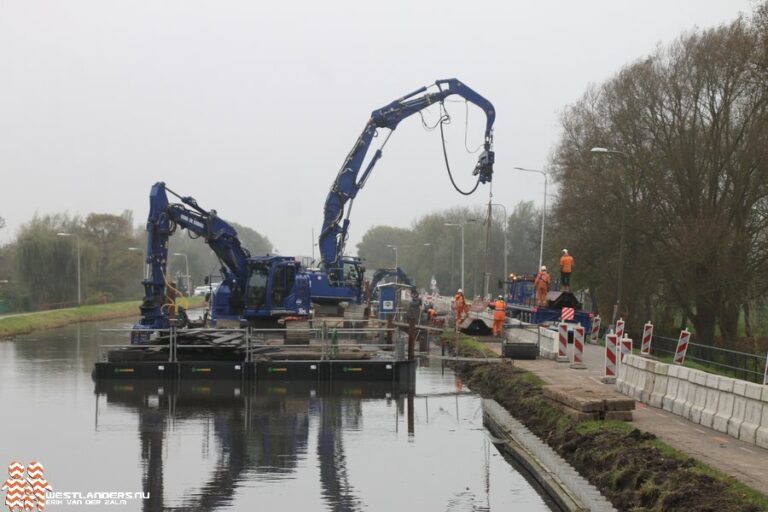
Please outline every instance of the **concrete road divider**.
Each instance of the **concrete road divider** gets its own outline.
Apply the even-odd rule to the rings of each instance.
[[[668,364],[635,355],[629,354],[620,369],[616,384],[619,392],[657,408],[661,408],[701,425],[722,432],[746,442],[768,448],[768,387],[731,378],[712,374],[673,364]]]

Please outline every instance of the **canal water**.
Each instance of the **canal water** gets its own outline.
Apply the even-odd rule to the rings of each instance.
[[[483,426],[481,400],[438,363],[418,368],[415,394],[395,394],[390,385],[335,385],[331,388],[304,383],[243,385],[238,383],[194,381],[175,386],[158,382],[117,382],[95,385],[90,374],[101,344],[126,343],[126,335],[100,332],[101,328],[117,326],[115,321],[105,324],[81,324],[0,342],[0,472],[11,462],[41,461],[52,490],[46,510],[78,511],[245,510],[290,511],[429,511],[552,510],[551,506],[493,446],[492,438]]]

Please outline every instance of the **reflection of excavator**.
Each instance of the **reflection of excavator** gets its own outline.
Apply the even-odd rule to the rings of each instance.
[[[351,424],[358,429],[362,413],[362,399],[397,397],[391,384],[381,383],[348,384],[334,383],[333,388],[318,389],[315,382],[266,383],[258,386],[229,381],[208,381],[184,384],[169,390],[167,382],[139,381],[127,385],[121,381],[100,381],[97,385],[96,394],[105,394],[109,405],[119,404],[137,413],[139,420],[138,424],[143,470],[143,491],[151,496],[142,503],[146,512],[161,510],[180,510],[211,511],[229,507],[238,488],[255,473],[284,477],[296,471],[308,448],[310,425],[313,418],[317,421],[317,449],[322,495],[330,510],[349,511],[361,509],[361,503],[348,479],[342,434],[345,425]],[[177,427],[198,424],[207,414],[211,417],[218,453],[215,467],[200,485],[183,490],[180,505],[166,505],[164,456],[166,438],[172,424]]]
[[[139,341],[147,339],[140,330],[167,329],[172,315],[169,309],[169,290],[173,292],[166,275],[170,237],[177,228],[187,229],[191,237],[203,239],[220,260],[223,280],[212,298],[212,319],[229,319],[251,324],[271,323],[285,316],[306,316],[309,312],[309,278],[302,270],[299,263],[292,258],[281,256],[253,256],[242,246],[235,229],[217,215],[215,210],[204,210],[193,197],[182,197],[166,187],[162,181],[152,187],[150,195],[150,210],[147,223],[147,262],[150,267],[149,277],[144,281],[145,296],[140,307],[141,315],[140,323],[135,326],[134,339]],[[168,193],[176,196],[181,203],[169,203]]]

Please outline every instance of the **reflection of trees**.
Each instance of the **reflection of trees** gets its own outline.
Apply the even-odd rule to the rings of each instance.
[[[336,396],[328,396],[321,402],[319,411],[320,421],[318,436],[317,453],[320,466],[320,473],[323,496],[334,511],[343,512],[357,510],[361,507],[360,501],[355,495],[349,483],[343,441],[341,433],[344,427],[344,422],[353,422],[357,428],[361,412],[360,401],[352,402],[346,401]]]
[[[284,384],[259,390],[244,388],[238,397],[233,391],[241,383],[207,382],[200,385],[183,385],[176,389],[167,389],[168,383],[146,382],[125,384],[101,382],[97,387],[97,392],[106,394],[108,403],[122,405],[138,413],[144,490],[151,497],[142,504],[145,511],[172,510],[211,511],[230,505],[235,490],[248,472],[288,475],[297,469],[299,456],[306,453],[311,415],[319,421],[317,451],[323,497],[329,509],[340,511],[358,510],[361,504],[349,482],[342,436],[343,428],[359,429],[361,423],[362,399],[369,396],[383,396],[392,390],[391,386],[356,386],[351,391],[343,387],[311,399],[310,390],[316,386],[309,384]],[[183,492],[186,497],[178,507],[164,505],[164,484],[163,447],[169,424],[198,419],[213,414],[214,435],[220,445],[214,470],[200,486]],[[158,392],[165,385],[164,393]]]

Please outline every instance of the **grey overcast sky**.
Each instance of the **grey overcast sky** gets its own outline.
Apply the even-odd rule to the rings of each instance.
[[[564,106],[576,101],[590,83],[600,83],[622,67],[691,28],[717,26],[753,9],[751,0],[549,0],[380,2],[299,0],[291,2],[164,0],[107,1],[103,0],[0,0],[0,214],[9,224],[0,233],[0,243],[7,242],[34,213],[68,212],[75,214],[132,210],[138,225],[146,218],[150,185],[160,180],[227,219],[249,225],[267,236],[283,254],[310,254],[311,228],[320,229],[324,199],[338,169],[374,109],[438,78],[458,77],[493,102],[496,108],[494,201],[510,206],[521,200],[542,201],[542,177],[512,171],[512,166],[544,167],[559,135],[559,116]],[[487,202],[487,187],[468,199],[455,192],[447,179],[438,132],[426,132],[416,115],[402,123],[390,139],[383,158],[353,207],[349,252],[369,227],[378,224],[408,226],[412,220],[435,209]],[[469,188],[475,157],[464,149],[464,104],[448,103],[453,122],[447,135],[452,164],[461,185]],[[468,139],[471,147],[481,142],[484,119],[480,111],[470,111]],[[434,108],[424,117],[437,120]]]

